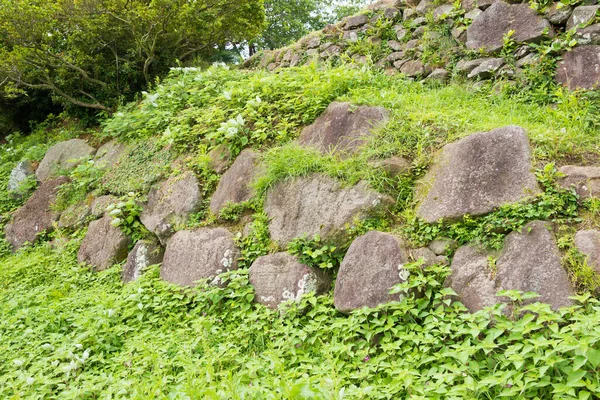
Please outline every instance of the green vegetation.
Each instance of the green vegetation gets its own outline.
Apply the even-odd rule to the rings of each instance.
[[[197,175],[202,187],[205,206],[188,221],[187,227],[212,226],[220,222],[239,232],[235,238],[241,250],[240,270],[221,276],[229,284],[218,288],[202,283],[195,289],[183,290],[161,281],[155,265],[136,283],[122,285],[119,265],[98,274],[77,264],[76,253],[84,232],[54,232],[45,239],[70,238],[62,245],[45,241],[11,255],[3,242],[0,251],[0,398],[206,398],[285,399],[496,398],[592,398],[599,391],[600,335],[596,328],[600,313],[600,303],[588,293],[598,287],[597,279],[573,247],[573,234],[578,227],[600,227],[598,199],[583,202],[572,192],[556,188],[557,166],[583,159],[593,163],[598,153],[599,102],[593,95],[556,90],[542,95],[541,84],[515,91],[513,87],[474,86],[457,82],[447,86],[406,80],[371,69],[343,64],[324,66],[310,65],[272,73],[214,67],[209,69],[177,68],[140,102],[124,106],[97,131],[83,131],[74,125],[54,123],[39,126],[31,136],[11,136],[0,152],[0,189],[5,188],[9,173],[20,159],[39,161],[51,143],[84,134],[97,144],[113,138],[132,146],[113,168],[102,170],[87,162],[69,172],[72,182],[60,188],[59,210],[85,200],[90,193],[124,196],[111,211],[113,223],[137,239],[147,234],[139,223],[139,202],[156,182],[187,167]],[[443,235],[463,243],[476,240],[498,249],[505,235],[536,218],[560,222],[559,243],[564,253],[564,263],[580,293],[574,307],[556,313],[537,303],[520,308],[533,294],[503,293],[514,302],[504,311],[501,306],[471,315],[460,303],[451,302],[452,291],[442,286],[448,267],[409,264],[410,280],[397,289],[399,302],[345,316],[335,311],[331,292],[318,298],[310,296],[277,312],[254,303],[254,292],[248,282],[248,267],[260,256],[287,249],[303,262],[335,275],[350,242],[334,245],[318,237],[298,239],[283,249],[271,241],[262,202],[267,191],[278,182],[316,172],[326,174],[349,186],[362,180],[398,201],[391,213],[353,224],[347,231],[349,240],[374,229],[393,232],[418,245]],[[414,218],[415,189],[437,151],[446,144],[476,132],[508,125],[520,125],[529,133],[542,194],[526,203],[508,205],[487,216],[429,225]],[[334,99],[390,109],[390,124],[379,129],[361,152],[343,159],[299,146],[294,140]],[[223,144],[235,155],[248,146],[262,151],[263,169],[253,185],[257,195],[249,202],[225,207],[218,216],[211,215],[207,206],[220,178],[210,167],[209,151]],[[388,176],[375,162],[393,155],[407,158],[412,168],[406,175]],[[3,225],[23,200],[11,199],[3,189],[0,199]]]

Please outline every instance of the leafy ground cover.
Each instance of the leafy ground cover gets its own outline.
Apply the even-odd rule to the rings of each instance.
[[[122,285],[119,265],[99,274],[77,264],[76,252],[85,230],[56,231],[39,244],[10,255],[6,243],[0,247],[0,398],[193,398],[273,399],[471,398],[593,398],[599,390],[598,368],[600,364],[600,303],[590,294],[599,284],[571,241],[577,226],[600,227],[598,199],[581,203],[572,192],[556,189],[557,167],[569,163],[594,164],[600,151],[598,102],[592,96],[552,87],[543,98],[492,83],[477,87],[457,81],[447,86],[410,81],[366,68],[310,65],[273,74],[259,71],[177,69],[140,103],[130,104],[105,122],[101,131],[87,131],[63,122],[42,126],[30,137],[12,136],[0,151],[0,210],[4,227],[10,212],[24,202],[5,195],[9,172],[20,159],[40,160],[49,145],[81,134],[98,143],[114,138],[133,145],[119,169],[104,171],[87,162],[69,173],[72,181],[63,191],[61,210],[80,201],[91,192],[125,194],[127,199],[141,199],[150,185],[161,176],[178,173],[183,162],[198,175],[207,202],[220,177],[207,168],[209,150],[223,144],[235,155],[249,145],[263,152],[264,171],[254,184],[258,196],[250,202],[226,209],[221,216],[235,230],[242,214],[255,214],[252,235],[237,239],[242,250],[241,269],[227,276],[228,286],[183,290],[161,282],[155,266],[136,283]],[[254,303],[246,270],[258,256],[277,250],[291,251],[304,261],[334,275],[346,248],[311,238],[300,239],[281,250],[270,240],[261,198],[278,181],[321,171],[350,185],[362,180],[399,200],[393,212],[356,225],[348,233],[351,238],[371,229],[392,231],[417,244],[442,233],[464,243],[473,239],[497,247],[504,235],[539,217],[560,222],[559,240],[565,264],[580,292],[575,306],[556,313],[541,305],[529,305],[523,317],[518,308],[531,294],[504,293],[513,300],[512,315],[505,315],[499,307],[472,315],[460,304],[451,302],[451,291],[442,285],[449,268],[438,266],[423,270],[414,264],[408,284],[398,288],[398,302],[372,310],[362,310],[347,316],[334,311],[331,293],[318,298],[309,297],[276,313]],[[531,139],[538,180],[545,190],[534,202],[507,206],[485,217],[446,224],[426,224],[413,218],[415,184],[428,167],[435,153],[445,144],[468,135],[507,125],[521,125]],[[392,119],[359,154],[343,160],[298,146],[293,139],[334,100],[387,107]],[[393,155],[404,156],[412,162],[411,174],[391,178],[371,161]],[[188,226],[209,226],[218,222],[205,207],[188,222]],[[122,225],[132,236],[140,235],[133,222]]]

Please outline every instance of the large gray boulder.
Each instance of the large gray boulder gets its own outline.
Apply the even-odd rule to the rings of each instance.
[[[216,190],[211,199],[210,205],[210,209],[212,213],[218,216],[221,209],[230,203],[239,203],[250,200],[254,194],[251,186],[257,174],[260,155],[250,149],[246,149],[239,154],[232,165],[222,177]]]
[[[363,181],[352,187],[342,187],[340,183],[334,179],[320,174],[316,174],[306,177],[302,177],[280,182],[268,191],[264,208],[270,219],[269,229],[272,239],[284,245],[296,238],[303,237],[311,238],[318,234],[325,240],[334,240],[346,226],[353,223],[354,218],[364,218],[373,213],[384,210],[393,203],[392,199],[370,189],[367,183]]]
[[[99,167],[104,167],[108,168],[113,166],[128,149],[127,145],[119,143],[115,140],[113,140],[101,146],[97,151],[95,155],[94,160]]]
[[[276,308],[283,302],[290,300],[299,301],[303,295],[314,293],[318,295],[325,293],[330,287],[330,280],[323,272],[300,263],[294,256],[288,253],[283,252],[260,257],[253,263],[249,270],[249,279],[256,292],[255,301],[272,308]]]
[[[557,81],[568,87],[572,90],[581,89],[593,89],[598,87],[600,83],[600,45],[585,45],[576,47],[563,55],[562,60],[558,63],[556,75]]]
[[[339,269],[334,292],[334,306],[340,311],[345,313],[363,307],[372,307],[389,302],[400,300],[402,295],[389,293],[392,287],[407,280],[409,275],[408,271],[403,268],[404,264],[410,261],[402,240],[390,234],[375,231],[371,231],[355,240],[351,245]]]
[[[161,279],[182,286],[194,286],[198,280],[215,277],[224,272],[237,269],[240,252],[235,243],[232,234],[224,228],[216,228],[212,229],[202,229],[195,231],[179,231],[172,237],[168,243],[161,268]]]
[[[588,199],[593,196],[598,197],[600,196],[600,167],[592,166],[574,166],[570,165],[559,168],[559,172],[565,175],[557,181],[561,187],[568,189],[573,188],[581,199]]]
[[[201,205],[202,200],[202,196],[197,178],[192,172],[187,171],[180,175],[174,176],[161,183],[157,188],[153,188],[148,195],[148,199],[140,216],[140,220],[146,228],[157,236],[163,245],[173,233],[173,228],[178,224],[184,224],[192,214],[198,211]]]
[[[520,43],[538,42],[545,37],[554,36],[554,31],[550,23],[545,19],[540,16],[527,4],[508,4],[502,1],[497,1],[475,18],[467,30],[467,48],[474,50],[484,49],[489,52],[495,52],[501,49],[504,44],[504,38],[510,31],[514,31],[512,38],[515,42]]]
[[[13,249],[18,249],[28,242],[33,243],[38,240],[38,234],[44,231],[51,232],[54,228],[53,224],[59,219],[61,214],[51,209],[56,199],[59,186],[70,181],[65,176],[43,182],[23,206],[14,213],[12,221],[7,225],[5,233],[7,241],[12,245]]]
[[[9,177],[8,184],[7,188],[9,192],[17,193],[19,190],[21,184],[27,179],[35,174],[32,164],[28,161],[20,161],[11,172]]]
[[[521,127],[510,126],[486,132],[477,133],[445,146],[434,165],[421,183],[421,191],[428,191],[424,196],[421,192],[422,201],[418,207],[417,215],[426,221],[432,223],[441,219],[448,220],[457,220],[466,215],[476,216],[490,213],[503,204],[519,201],[540,193],[535,176],[531,170],[529,141],[525,132]]]
[[[92,155],[97,151],[81,139],[73,139],[68,141],[58,143],[50,148],[46,153],[44,158],[36,170],[36,176],[39,181],[44,181],[54,174],[62,170],[69,170],[73,168],[79,163],[81,159]]]
[[[514,231],[506,237],[503,250],[499,255],[487,252],[472,245],[464,246],[457,251],[451,265],[452,274],[445,283],[457,293],[459,299],[470,311],[474,312],[497,303],[509,301],[505,298],[496,296],[497,292],[503,290],[518,290],[524,292],[535,292],[541,296],[534,300],[548,304],[554,309],[571,305],[570,296],[575,295],[567,274],[561,264],[561,257],[553,235],[544,222],[534,221],[524,226],[520,232]]]
[[[305,128],[300,135],[299,142],[303,145],[316,148],[322,153],[336,152],[341,155],[354,153],[366,142],[366,138],[373,133],[373,131],[387,122],[389,118],[389,112],[381,107],[355,106],[349,103],[332,102],[322,115],[311,125]]]
[[[127,261],[122,271],[122,281],[126,283],[137,280],[149,266],[162,263],[164,255],[164,250],[160,244],[156,241],[138,241],[131,251],[129,253],[127,257]]]
[[[112,219],[107,216],[90,223],[87,233],[80,247],[78,254],[78,262],[90,265],[97,271],[102,271],[109,268],[113,265],[122,261],[127,257],[130,238],[126,235],[117,227],[111,225]]]
[[[592,268],[598,274],[600,274],[600,230],[584,230],[576,233],[574,242],[577,249],[586,257],[587,265]]]

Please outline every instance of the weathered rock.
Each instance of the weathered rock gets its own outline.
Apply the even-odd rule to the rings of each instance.
[[[276,308],[283,302],[290,300],[299,301],[304,294],[315,293],[319,295],[324,293],[330,288],[330,280],[325,274],[318,270],[302,264],[293,255],[283,252],[260,257],[253,263],[249,270],[249,279],[254,288],[256,293],[255,297],[256,301],[271,308]]]
[[[456,248],[456,243],[454,240],[446,238],[442,238],[431,241],[428,245],[428,248],[437,255],[446,255],[450,251]]]
[[[494,2],[494,0],[463,0],[461,3],[462,8],[466,10],[472,10],[478,8],[482,10],[484,10],[490,7]]]
[[[106,216],[98,220],[91,222],[89,226],[88,231],[82,243],[78,253],[78,263],[85,263],[94,267],[96,271],[102,271],[123,260],[127,257],[128,247],[130,243],[130,238],[126,235],[117,227],[111,225],[112,218]]]
[[[460,60],[456,65],[455,69],[457,73],[469,74],[470,73],[476,68],[482,64],[486,59],[477,59],[473,60]]]
[[[67,177],[61,177],[44,181],[23,206],[14,213],[12,221],[6,227],[5,235],[7,240],[15,250],[20,248],[27,242],[32,243],[36,242],[39,233],[45,231],[50,233],[53,229],[53,223],[57,221],[60,215],[51,208],[56,199],[59,186],[69,181]]]
[[[346,22],[344,28],[348,30],[357,28],[362,26],[368,23],[369,21],[368,16],[365,14],[358,14],[360,15],[351,16],[346,18]]]
[[[334,305],[340,312],[347,312],[364,307],[372,307],[395,300],[399,300],[401,296],[397,294],[393,295],[389,293],[392,287],[407,280],[409,275],[408,271],[402,266],[409,261],[402,240],[390,234],[375,231],[371,231],[355,240],[351,245],[340,267],[335,285],[334,298]]]
[[[409,32],[408,30],[401,26],[396,29],[396,36],[397,40],[402,41],[403,41],[406,36]]]
[[[538,54],[532,53],[531,53],[520,59],[516,62],[516,67],[518,68],[522,68],[526,66],[534,65],[536,63],[540,60],[540,56]]]
[[[325,154],[333,151],[341,155],[354,153],[364,144],[367,137],[378,127],[385,124],[389,118],[389,112],[382,107],[354,106],[349,103],[332,102],[322,115],[311,125],[305,128],[300,135],[299,142],[303,145],[313,147]]]
[[[470,311],[474,312],[508,299],[496,296],[499,290],[518,290],[524,292],[536,292],[541,296],[536,300],[550,305],[554,309],[571,305],[569,297],[574,294],[566,272],[562,267],[559,251],[552,234],[542,221],[533,221],[525,226],[521,232],[513,232],[506,237],[503,250],[495,262],[495,254],[491,254],[471,245],[462,247],[456,252],[451,266],[452,272],[446,283],[457,293],[460,300]]]
[[[429,267],[438,264],[444,265],[448,263],[445,257],[439,256],[434,253],[427,247],[422,247],[424,248],[413,249],[409,251],[411,260],[415,262],[418,261],[422,261],[422,267]]]
[[[453,289],[456,293],[458,298],[472,313],[494,305],[500,301],[496,296],[497,291],[496,284],[494,280],[494,272],[488,258],[490,255],[476,246],[468,245],[458,249],[455,254],[451,264],[451,274],[447,279],[445,284]]]
[[[533,221],[525,226],[521,232],[513,232],[506,237],[503,251],[497,262],[497,273],[496,278],[498,290],[519,290],[523,292],[537,292],[541,297],[536,300],[551,305],[553,309],[571,305],[569,297],[574,295],[567,273],[562,267],[560,253],[552,234],[542,221]]]
[[[109,205],[118,203],[118,198],[114,196],[110,195],[104,195],[97,198],[93,201],[91,205],[90,210],[91,215],[97,218],[103,216],[106,211]]]
[[[437,68],[430,73],[427,78],[428,81],[432,81],[447,82],[450,78],[450,72],[445,69],[441,68]]]
[[[212,213],[218,216],[221,209],[229,203],[239,203],[250,200],[254,194],[251,186],[257,174],[260,155],[250,149],[246,149],[240,153],[229,170],[223,176],[210,202],[210,209]]]
[[[18,192],[20,185],[28,178],[35,174],[32,165],[29,161],[20,161],[16,166],[11,172],[9,179],[7,188],[9,192]]]
[[[578,42],[579,45],[600,45],[600,22],[581,29],[578,29],[574,36],[574,37]]]
[[[466,215],[474,216],[487,214],[503,204],[519,201],[540,193],[535,176],[531,171],[529,141],[525,132],[521,127],[511,126],[485,132],[477,133],[444,147],[441,154],[423,182],[429,190],[418,208],[417,215],[430,223],[441,220],[457,220]]]
[[[410,60],[402,65],[399,71],[408,77],[423,77],[427,75],[430,71],[420,60]]]
[[[96,163],[99,167],[112,167],[127,150],[128,149],[127,145],[118,142],[114,140],[101,146],[97,151],[95,155],[94,159]]]
[[[434,20],[435,21],[439,21],[442,17],[446,16],[446,17],[452,12],[454,8],[452,4],[442,4],[435,8],[432,13]]]
[[[202,196],[197,179],[192,172],[188,171],[180,175],[172,177],[161,183],[159,187],[151,190],[149,194],[147,203],[143,206],[143,210],[140,216],[140,220],[148,230],[156,234],[160,241],[164,244],[172,234],[172,230],[176,224],[184,224],[192,214],[199,210],[202,200]]]
[[[467,39],[466,30],[464,27],[455,27],[451,30],[451,34],[454,39],[459,43],[465,44]]]
[[[421,15],[425,15],[436,7],[436,3],[432,0],[421,0],[418,4],[416,8],[416,10],[417,14]]]
[[[576,233],[574,242],[576,247],[586,258],[587,265],[592,268],[593,268],[596,274],[600,274],[600,230],[584,230]]]
[[[346,225],[352,224],[354,218],[363,218],[372,213],[387,209],[393,200],[370,189],[364,181],[352,187],[342,188],[338,181],[323,175],[316,174],[311,176],[298,178],[276,184],[267,194],[264,208],[271,221],[269,228],[272,238],[283,245],[298,237],[307,237],[311,238],[318,234],[324,239],[335,239]]]
[[[568,30],[587,24],[592,21],[595,17],[598,10],[600,10],[600,5],[585,5],[576,7],[573,11],[571,15],[567,22],[566,29]]]
[[[504,64],[504,60],[501,58],[489,58],[482,61],[481,64],[471,71],[468,75],[468,79],[489,79],[493,77],[496,73]]]
[[[546,17],[549,21],[551,23],[555,25],[562,25],[566,23],[570,17],[573,11],[573,7],[560,2],[552,4],[545,12]]]
[[[194,286],[198,280],[215,277],[224,272],[237,269],[240,252],[236,245],[230,232],[222,228],[202,229],[195,231],[179,231],[172,237],[167,246],[161,268],[161,279],[182,286]]]
[[[404,48],[403,44],[397,41],[393,40],[389,40],[387,43],[390,48],[396,52],[402,52],[403,48]]]
[[[579,46],[568,52],[563,55],[563,60],[559,62],[557,69],[556,79],[564,85],[568,86],[571,90],[575,90],[579,88],[586,89],[592,89],[597,87],[600,83],[600,46],[596,45],[587,45],[585,46]]]
[[[372,162],[373,166],[383,169],[389,176],[394,177],[401,175],[410,174],[412,167],[411,163],[407,160],[401,157],[391,157],[389,158]]]
[[[345,31],[343,35],[343,40],[352,43],[357,42],[359,39],[357,31]]]
[[[600,197],[600,167],[588,166],[589,167],[573,166],[564,166],[558,169],[560,173],[565,175],[564,177],[560,178],[558,182],[560,186],[567,189],[574,188],[580,199],[587,199],[593,196],[596,197]]]
[[[413,8],[406,8],[403,13],[403,20],[405,21],[409,20],[417,15],[417,13],[415,9]]]
[[[164,255],[164,250],[160,244],[156,241],[139,241],[129,253],[127,259],[127,261],[122,271],[122,281],[127,283],[138,279],[149,266],[162,263]]]
[[[467,30],[467,47],[474,50],[483,49],[490,52],[494,52],[499,50],[503,47],[504,41],[504,36],[510,31],[514,31],[512,38],[515,42],[520,43],[538,42],[547,36],[553,36],[554,32],[552,27],[548,21],[536,14],[536,12],[530,8],[528,4],[508,4],[502,1],[497,1],[480,15],[474,19],[472,23]]]
[[[320,56],[323,58],[327,58],[331,57],[338,56],[340,55],[342,51],[341,47],[340,47],[336,45],[331,45],[333,46],[330,46],[321,53],[320,52]]]
[[[318,36],[311,36],[313,37],[308,37],[306,44],[307,49],[314,49],[318,48],[321,44],[321,38]]]
[[[405,54],[403,51],[398,51],[396,52],[391,53],[387,56],[387,60],[392,63],[396,61],[404,58]]]
[[[82,139],[74,139],[67,141],[58,143],[50,148],[46,153],[44,158],[36,170],[36,176],[39,181],[44,181],[60,170],[68,170],[74,168],[78,163],[80,159],[93,155],[96,150],[90,146]]]
[[[91,213],[91,207],[87,202],[83,201],[78,203],[77,203],[70,206],[61,213],[60,218],[58,223],[58,227],[62,229],[67,228],[74,228],[82,226],[90,215]]]
[[[473,20],[479,16],[484,11],[482,11],[478,8],[476,8],[464,14],[464,18],[471,20]]]
[[[377,0],[367,5],[367,9],[375,11],[382,10],[386,10],[390,8],[395,9],[400,9],[403,5],[403,1],[401,0]]]

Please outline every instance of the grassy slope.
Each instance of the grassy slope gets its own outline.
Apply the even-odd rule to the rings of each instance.
[[[461,306],[444,300],[447,292],[440,287],[448,268],[433,268],[424,274],[415,269],[409,286],[420,287],[426,296],[416,299],[409,295],[399,303],[345,317],[333,309],[331,295],[308,299],[281,315],[254,304],[245,270],[233,275],[229,288],[183,292],[160,281],[155,267],[137,283],[121,285],[118,266],[98,274],[76,264],[76,251],[84,231],[54,233],[73,240],[56,251],[44,243],[12,255],[3,252],[0,271],[0,397],[5,398],[254,398],[402,398],[410,396],[457,398],[537,397],[585,398],[600,389],[597,369],[600,362],[599,302],[583,294],[580,310],[555,313],[533,305],[540,314],[512,322],[501,317],[498,310],[471,316]],[[108,122],[95,139],[113,137],[135,143],[157,138],[157,147],[170,145],[173,152],[187,153],[187,163],[203,180],[207,194],[214,189],[215,176],[206,171],[206,151],[219,142],[237,152],[246,144],[266,151],[267,172],[256,184],[261,194],[277,180],[319,170],[351,183],[363,178],[400,200],[396,215],[376,225],[404,233],[404,224],[410,224],[414,183],[427,167],[434,152],[448,142],[472,133],[511,124],[523,126],[530,134],[537,166],[574,160],[594,162],[599,151],[597,103],[584,96],[556,91],[542,98],[518,91],[499,93],[488,87],[476,90],[458,83],[444,87],[423,85],[369,71],[340,67],[321,70],[308,66],[274,75],[214,69],[205,73],[177,72],[139,106],[131,107]],[[302,126],[310,123],[330,102],[337,99],[386,107],[392,111],[392,121],[360,155],[345,161],[319,155],[290,143]],[[19,139],[2,149],[2,178],[5,185],[8,172],[21,157],[39,159],[48,143],[79,133],[63,127],[46,136],[41,129],[33,139]],[[394,180],[368,164],[369,158],[399,154],[413,160],[413,175]],[[122,192],[132,177],[122,172],[107,182],[102,180],[103,172],[80,171],[73,176],[91,190]],[[253,237],[241,243],[248,265],[256,256],[276,247],[259,228]],[[564,236],[565,262],[573,275],[589,273],[569,246],[572,229]],[[239,115],[245,120],[233,136],[220,126]],[[517,226],[540,211],[520,208],[513,215]],[[216,219],[202,212],[190,224],[211,225]],[[598,211],[596,202],[574,209],[575,216]],[[138,175],[145,164],[135,160],[121,169]],[[19,203],[2,197],[2,212],[9,212]],[[85,195],[74,189],[66,203]],[[560,195],[548,190],[548,200],[561,200]],[[451,229],[459,238],[466,235],[458,226]],[[556,210],[565,204],[549,201]],[[594,219],[588,219],[587,226],[598,226]],[[527,218],[518,212],[532,211]],[[254,207],[260,216],[259,200]],[[494,326],[489,314],[496,314]]]

